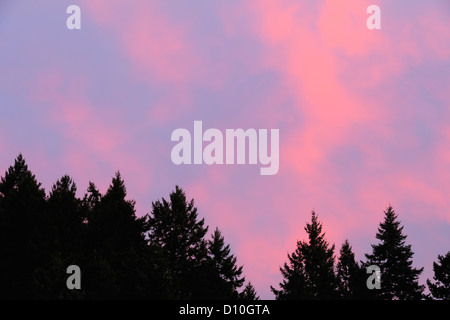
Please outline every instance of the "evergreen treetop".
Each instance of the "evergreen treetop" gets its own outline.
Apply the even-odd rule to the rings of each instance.
[[[413,261],[412,259],[413,253],[410,245],[405,244],[407,236],[403,234],[403,227],[398,220],[398,217],[390,205],[385,212],[384,221],[380,223],[376,237],[380,242],[372,246],[372,254],[366,254],[367,265],[377,265],[381,271],[381,290],[377,290],[376,295],[382,299],[398,299],[402,300],[407,299],[421,299],[424,286],[418,284],[418,279],[424,268],[417,269],[412,266]]]
[[[322,225],[318,220],[316,213],[312,210],[311,223],[307,223],[305,230],[308,235],[308,241],[298,241],[296,250],[292,254],[288,254],[288,262],[280,270],[284,278],[280,285],[281,289],[278,290],[272,287],[271,288],[277,299],[331,299],[337,297],[337,282],[334,270],[334,245],[330,245],[325,239],[325,234],[322,230]]]
[[[248,282],[244,289],[239,295],[239,299],[242,300],[247,300],[251,301],[260,300],[259,295],[258,297],[255,289],[251,282]]]
[[[214,271],[214,273],[218,276],[217,283],[213,291],[216,293],[212,293],[220,298],[231,299],[235,299],[238,297],[238,293],[237,289],[241,287],[245,281],[245,277],[242,277],[242,266],[238,267],[237,264],[237,258],[231,253],[230,246],[225,244],[224,238],[217,227],[212,235],[212,239],[208,241],[208,248],[209,254]]]
[[[434,275],[433,277],[434,281],[427,280],[427,284],[433,297],[436,299],[450,300],[450,251],[443,255],[438,255],[438,261],[433,263],[433,267]]]

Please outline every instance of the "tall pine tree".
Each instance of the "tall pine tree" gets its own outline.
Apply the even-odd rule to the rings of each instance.
[[[298,241],[296,250],[292,254],[288,254],[289,265],[287,262],[280,270],[284,278],[280,284],[281,290],[270,287],[278,300],[302,299],[332,299],[337,298],[337,283],[334,271],[334,245],[330,246],[325,239],[325,233],[322,233],[322,225],[318,220],[317,215],[312,211],[311,223],[308,223],[305,228],[309,238],[309,241]]]
[[[397,216],[390,205],[385,212],[384,222],[380,223],[376,237],[381,242],[372,246],[372,254],[366,254],[366,266],[372,265],[376,265],[380,268],[381,274],[381,290],[373,290],[377,298],[390,300],[395,299],[403,300],[416,299],[421,299],[424,286],[418,284],[418,279],[424,268],[417,269],[412,266],[412,259],[413,253],[411,249],[411,245],[406,245],[405,241],[407,236],[403,234],[403,226],[401,226]]]
[[[86,233],[86,226],[83,222],[84,219],[81,200],[76,197],[77,188],[75,183],[67,174],[54,184],[47,200],[47,209],[55,227],[55,235],[57,239],[57,249],[52,258],[53,260],[52,265],[50,269],[42,270],[42,274],[47,280],[47,284],[43,287],[48,293],[49,297],[61,299],[79,299],[84,297],[84,290],[68,290],[66,286],[66,280],[68,276],[66,272],[68,266],[73,265],[78,265],[82,262],[83,252],[83,243]]]
[[[241,277],[243,266],[237,267],[237,259],[234,255],[230,253],[230,245],[225,245],[224,238],[217,227],[212,235],[212,239],[208,241],[208,250],[216,279],[214,288],[212,292],[215,299],[237,299],[239,295],[237,289],[243,285],[245,278]]]
[[[55,228],[46,210],[45,192],[28,167],[23,157],[20,153],[14,163],[0,180],[0,298],[15,299],[30,299],[51,297],[45,288],[49,285],[44,270],[50,269],[56,248]]]
[[[427,283],[433,298],[437,299],[450,300],[450,251],[444,256],[438,254],[438,262],[433,262],[433,266],[434,276],[433,275],[434,282],[431,282],[428,278]]]
[[[47,208],[57,230],[57,234],[59,250],[64,259],[68,259],[69,265],[75,263],[82,253],[82,241],[85,237],[86,225],[83,223],[84,219],[81,200],[76,197],[77,188],[75,183],[67,174],[54,184],[47,201]]]
[[[208,285],[208,279],[206,275],[210,274],[210,267],[207,246],[207,242],[204,238],[208,230],[208,226],[205,226],[204,219],[198,220],[197,208],[194,205],[194,200],[187,202],[184,191],[176,185],[176,189],[170,195],[170,203],[163,198],[162,201],[157,201],[153,203],[153,209],[149,217],[149,222],[150,231],[148,235],[150,245],[155,246],[160,254],[160,263],[164,265],[165,271],[165,281],[171,293],[172,298],[181,299],[189,299],[208,298],[209,291],[204,287]]]
[[[349,243],[346,239],[340,250],[340,254],[336,268],[336,274],[338,282],[339,299],[363,299],[368,297],[368,290],[366,286],[366,276],[364,271],[356,261],[355,256]]]
[[[90,257],[86,262],[85,282],[88,290],[89,298],[111,298],[115,299],[146,298],[153,298],[164,297],[164,291],[162,285],[162,277],[157,272],[153,262],[153,253],[147,243],[146,234],[149,230],[146,216],[138,218],[135,213],[135,201],[126,199],[127,194],[125,184],[118,171],[105,195],[101,196],[93,184],[90,184],[89,193],[85,198],[87,207],[91,210],[88,215],[88,240]]]

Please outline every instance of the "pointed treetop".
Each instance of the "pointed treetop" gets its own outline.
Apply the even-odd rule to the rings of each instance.
[[[41,184],[37,182],[36,178],[28,168],[25,160],[21,154],[14,160],[14,165],[9,167],[7,171],[5,172],[5,176],[0,178],[0,194],[4,195],[10,192],[15,191],[32,192],[45,193],[45,191],[41,188]]]
[[[341,248],[341,252],[352,252],[352,248],[350,244],[349,243],[348,239],[345,239],[344,243],[343,243]]]
[[[325,234],[325,232],[322,233],[322,223],[318,221],[318,217],[314,210],[313,210],[311,214],[311,223],[307,223],[305,229],[305,230],[308,234],[310,242],[310,244],[314,245],[317,244],[322,244]]]
[[[384,211],[385,215],[385,220],[387,221],[392,222],[396,221],[398,217],[393,208],[390,204],[387,209]]]
[[[60,179],[54,184],[53,183],[52,189],[49,195],[53,195],[57,193],[67,192],[75,197],[77,189],[76,184],[73,180],[69,175],[65,175]]]
[[[243,291],[240,293],[239,298],[241,300],[248,300],[252,301],[256,300],[260,300],[259,295],[258,297],[256,291],[251,282],[248,282]]]
[[[418,279],[424,268],[417,269],[413,267],[413,252],[410,245],[405,244],[407,236],[403,233],[403,229],[393,208],[390,204],[384,213],[384,220],[379,226],[376,237],[380,242],[376,244],[372,244],[372,254],[365,254],[367,260],[366,265],[376,265],[381,269],[382,275],[382,290],[375,292],[380,298],[387,299],[421,299],[424,286],[418,284]]]
[[[93,182],[89,181],[89,185],[87,190],[87,194],[85,194],[84,201],[92,208],[98,203],[102,197],[101,193],[100,193]]]
[[[25,167],[26,170],[27,168],[27,166],[25,160],[22,155],[22,153],[19,153],[19,154],[15,160],[15,166],[17,165]]]
[[[109,187],[105,196],[106,197],[113,195],[118,198],[121,199],[125,199],[125,198],[127,194],[125,185],[124,180],[123,180],[119,171],[117,171],[114,177],[110,186]]]
[[[5,179],[6,177],[6,176],[14,174],[14,173],[17,174],[23,173],[28,171],[28,167],[26,163],[26,162],[21,153],[20,153],[14,161],[14,165],[9,167],[6,173],[5,174]]]
[[[224,238],[222,235],[220,230],[219,230],[217,226],[216,228],[212,235],[212,240],[209,240],[208,242],[211,254],[212,254],[213,261],[220,272],[221,270],[223,261],[230,258],[227,257],[230,255],[230,246],[228,245],[225,246]]]
[[[237,267],[237,259],[231,252],[229,244],[225,245],[224,237],[222,235],[219,229],[217,227],[212,235],[212,240],[208,241],[209,252],[214,266],[220,278],[224,280],[227,284],[226,285],[234,294],[238,295],[237,288],[241,287],[245,281],[245,277],[242,277],[242,272],[243,266]]]
[[[450,300],[450,250],[444,255],[438,255],[438,262],[433,262],[433,272],[434,270],[433,282],[428,279],[427,284],[433,297],[436,299]]]
[[[170,194],[170,198],[172,205],[172,209],[176,210],[177,205],[180,205],[181,207],[185,207],[187,203],[186,197],[185,193],[183,189],[177,185],[176,186],[175,191],[174,191]],[[191,202],[193,206],[193,198],[191,201]]]
[[[384,220],[380,225],[376,234],[376,238],[380,240],[385,240],[397,242],[403,244],[406,237],[402,232],[404,227],[401,225],[397,215],[391,205],[384,211],[385,217],[384,215]]]
[[[88,192],[89,193],[97,195],[101,195],[100,194],[99,190],[98,190],[93,182],[89,181],[89,185],[87,190]]]
[[[280,284],[280,291],[271,286],[271,290],[275,295],[277,300],[292,299],[329,299],[337,296],[337,283],[334,271],[334,244],[330,246],[325,239],[322,230],[322,225],[319,221],[315,211],[312,211],[311,223],[307,223],[305,230],[308,233],[309,241],[297,241],[297,247],[293,253],[288,255],[288,262],[279,268],[284,278]]]

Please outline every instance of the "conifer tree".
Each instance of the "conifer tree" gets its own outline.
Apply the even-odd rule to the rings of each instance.
[[[57,249],[52,259],[51,268],[43,271],[43,276],[47,278],[46,285],[41,289],[48,291],[48,297],[62,299],[79,299],[84,297],[84,289],[80,290],[68,290],[66,286],[66,280],[68,276],[66,272],[68,266],[73,265],[79,265],[83,260],[83,241],[86,235],[86,226],[83,222],[84,219],[81,200],[76,197],[77,188],[75,183],[67,174],[54,184],[47,200],[47,209],[50,217],[55,227],[55,235],[57,239]]]
[[[259,295],[258,297],[256,291],[251,282],[248,282],[244,289],[239,295],[239,299],[242,300],[250,300],[248,301],[260,300]]]
[[[204,219],[198,220],[197,208],[194,205],[194,200],[187,202],[184,191],[176,185],[176,189],[170,195],[170,203],[163,198],[153,203],[153,209],[149,217],[149,222],[150,231],[148,235],[150,245],[155,246],[160,254],[160,263],[164,265],[165,273],[165,280],[171,294],[172,298],[181,299],[189,299],[208,298],[209,291],[204,287],[208,285],[206,275],[210,274],[210,266],[207,248],[207,242],[204,238],[208,230],[208,226],[205,226]]]
[[[90,219],[89,215],[94,211],[94,209],[99,203],[102,197],[102,195],[93,182],[90,181],[89,184],[87,191],[82,201],[82,204],[84,211],[85,218]]]
[[[162,284],[162,277],[158,276],[152,261],[152,254],[145,238],[148,228],[146,216],[139,218],[135,216],[135,201],[126,199],[127,192],[124,182],[118,171],[105,195],[101,196],[93,184],[89,186],[89,195],[84,197],[92,211],[88,215],[88,242],[91,254],[90,258],[86,261],[87,269],[85,277],[88,290],[89,298],[148,298],[163,297]]]
[[[238,299],[238,293],[237,289],[243,285],[245,278],[241,277],[243,266],[238,267],[236,264],[237,259],[234,255],[230,253],[230,245],[225,245],[224,238],[217,227],[212,235],[212,239],[208,241],[208,251],[214,271],[214,273],[217,277],[216,285],[212,293],[216,299]]]
[[[428,278],[427,283],[433,298],[437,299],[450,300],[450,251],[444,256],[438,254],[438,262],[433,262],[433,266],[434,276],[433,275],[434,282],[431,282]]]
[[[45,192],[28,167],[23,157],[20,153],[14,163],[0,180],[0,298],[19,299],[28,299],[41,298],[46,294],[40,290],[48,285],[42,271],[51,268],[52,258],[56,248],[56,241],[54,227],[46,211],[45,205]]]
[[[121,252],[127,250],[131,247],[137,248],[142,247],[146,244],[145,235],[146,231],[146,217],[137,218],[135,211],[135,201],[126,199],[127,193],[124,181],[121,177],[120,172],[117,172],[110,185],[105,195],[101,197],[100,202],[95,206],[94,215],[90,217],[89,223],[89,227],[93,230],[91,234],[96,237],[92,244],[97,245],[105,250],[109,250],[112,252]],[[92,194],[94,198],[97,196],[94,189]]]
[[[322,233],[322,226],[313,210],[311,222],[306,225],[305,230],[309,236],[309,241],[298,241],[296,250],[292,254],[288,254],[289,265],[287,262],[280,270],[284,278],[280,284],[281,290],[270,287],[278,300],[297,299],[332,299],[337,298],[337,283],[334,271],[334,245],[330,246],[325,239],[325,233]]]
[[[346,239],[340,250],[340,255],[338,260],[336,270],[337,268],[336,274],[338,282],[339,299],[363,299],[368,297],[368,290],[366,286],[366,277],[363,269],[357,264],[352,248]]]
[[[81,254],[82,248],[82,240],[85,235],[85,227],[81,200],[76,197],[77,188],[75,183],[67,174],[54,184],[47,201],[47,208],[57,230],[58,246],[62,256],[70,260],[67,262],[75,263]]]
[[[397,216],[390,205],[385,212],[384,220],[380,225],[376,237],[381,242],[372,246],[372,254],[366,254],[366,266],[371,265],[375,265],[379,267],[381,272],[381,290],[373,290],[375,295],[379,298],[388,300],[395,299],[403,300],[416,299],[421,299],[424,286],[418,284],[418,279],[424,268],[417,269],[412,266],[412,259],[413,253],[411,249],[411,245],[406,245],[405,241],[407,236],[403,234],[403,226],[401,226]]]

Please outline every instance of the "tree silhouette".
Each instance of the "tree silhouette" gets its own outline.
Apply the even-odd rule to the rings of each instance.
[[[418,269],[412,267],[412,259],[413,253],[411,249],[411,245],[406,245],[405,242],[407,236],[403,234],[403,228],[398,220],[398,218],[393,209],[390,205],[385,212],[384,222],[380,223],[376,237],[381,242],[372,246],[373,253],[366,255],[366,265],[377,265],[381,271],[381,290],[373,290],[376,297],[383,299],[398,299],[402,300],[409,299],[421,299],[424,286],[418,284],[418,278],[424,268]]]
[[[61,255],[71,263],[75,263],[82,253],[82,239],[85,237],[86,227],[83,223],[84,219],[81,200],[76,197],[77,188],[75,183],[67,174],[54,184],[47,201],[47,206],[50,216],[54,223],[57,231],[58,247]]]
[[[204,223],[204,219],[198,220],[193,199],[188,204],[183,190],[177,186],[175,191],[170,194],[170,203],[163,199],[154,203],[152,214],[137,218],[134,200],[128,200],[125,183],[118,171],[104,196],[91,181],[82,201],[76,196],[77,188],[75,182],[67,174],[55,182],[47,198],[44,190],[29,169],[23,158],[20,154],[0,182],[0,299],[158,299],[177,298],[238,299],[237,289],[243,285],[242,267],[237,266],[235,257],[217,228],[209,242],[205,238],[208,228]],[[69,290],[66,285],[67,275],[66,270],[69,265],[79,265],[82,275],[81,290]],[[249,287],[246,294],[251,297],[252,292]]]
[[[250,282],[239,292],[245,281],[243,266],[237,266],[237,259],[226,242],[220,230],[216,228],[209,239],[205,239],[208,229],[203,218],[199,219],[193,199],[188,202],[184,191],[177,185],[167,201],[163,198],[153,203],[151,213],[141,217],[136,217],[135,202],[127,199],[125,183],[118,171],[113,178],[109,187],[103,196],[91,181],[83,199],[78,199],[76,183],[66,174],[54,183],[47,198],[44,190],[20,154],[0,179],[0,299],[228,299],[257,300],[256,291]],[[279,289],[271,288],[277,300],[298,299],[364,299],[368,298],[391,299],[423,299],[424,286],[418,284],[418,278],[423,270],[411,267],[413,253],[393,208],[389,206],[385,212],[384,221],[380,223],[376,237],[380,242],[372,246],[372,253],[366,255],[367,262],[358,264],[348,240],[344,242],[335,266],[334,247],[327,242],[316,213],[312,211],[311,222],[306,224],[307,241],[298,241],[295,250],[280,269],[283,278]],[[438,261],[433,263],[434,281],[426,280],[434,299],[450,299],[450,251],[444,256],[438,255]],[[65,284],[68,276],[66,272],[68,265],[79,265],[82,273],[82,290],[69,290]],[[366,286],[367,275],[365,271],[368,265],[377,265],[381,270],[381,290],[369,290]]]
[[[309,242],[303,241],[298,241],[296,250],[292,254],[288,254],[289,265],[287,262],[280,270],[284,278],[280,285],[281,289],[278,290],[271,286],[272,291],[278,300],[301,299],[332,299],[337,297],[337,283],[334,271],[334,245],[330,246],[324,237],[326,233],[322,233],[322,224],[318,221],[317,216],[313,210],[312,213],[311,223],[308,223],[305,228],[309,238]]]
[[[55,227],[55,234],[57,241],[57,248],[53,257],[52,268],[46,271],[46,276],[48,279],[47,289],[52,292],[51,297],[70,299],[76,299],[84,296],[84,291],[74,290],[67,290],[65,281],[67,277],[66,269],[70,265],[76,265],[81,262],[83,255],[83,240],[86,234],[86,225],[83,224],[84,218],[81,200],[76,197],[77,188],[75,183],[67,174],[54,184],[47,200],[47,209],[50,217]]]
[[[243,266],[238,267],[236,264],[237,260],[235,256],[230,253],[230,245],[225,245],[224,238],[217,227],[212,236],[212,240],[208,240],[208,251],[216,278],[215,285],[212,293],[214,298],[219,299],[238,299],[238,293],[237,289],[243,285],[245,278],[241,277]]]
[[[149,230],[147,216],[137,218],[135,214],[135,201],[126,199],[126,186],[118,171],[105,195],[101,196],[92,183],[89,188],[90,194],[84,198],[90,200],[92,210],[88,216],[88,237],[91,250],[93,264],[86,276],[88,286],[96,287],[92,298],[133,298],[156,297],[158,294],[157,290],[162,290],[162,274],[160,279],[152,260],[153,253],[147,245],[146,234]],[[106,284],[100,284],[97,277],[104,278],[106,274],[109,278]]]
[[[450,300],[450,251],[444,256],[438,254],[438,262],[433,262],[433,266],[434,276],[433,275],[434,282],[431,282],[428,278],[427,284],[433,297],[436,299]]]
[[[197,208],[194,207],[194,201],[187,202],[184,191],[176,185],[176,189],[170,195],[170,203],[164,199],[153,203],[153,209],[148,221],[150,232],[148,233],[149,243],[158,248],[160,255],[160,261],[165,264],[165,280],[173,298],[187,299],[208,298],[207,293],[204,286],[208,284],[204,273],[208,274],[210,269],[207,246],[207,242],[204,238],[208,230],[208,226],[204,226],[204,219],[198,220]]]
[[[368,290],[365,283],[366,281],[366,276],[364,271],[358,264],[355,259],[355,256],[349,243],[346,239],[340,250],[340,254],[336,268],[336,274],[338,282],[338,286],[339,298],[344,299],[363,299],[368,297]]]
[[[248,282],[244,289],[239,295],[239,299],[242,300],[250,300],[248,301],[260,300],[259,295],[258,297],[255,289],[251,283],[252,282]]]
[[[28,299],[48,297],[50,293],[46,291],[46,270],[50,269],[56,247],[56,241],[54,227],[46,211],[45,192],[32,174],[20,153],[14,163],[0,180],[0,294],[0,298],[19,299]]]

